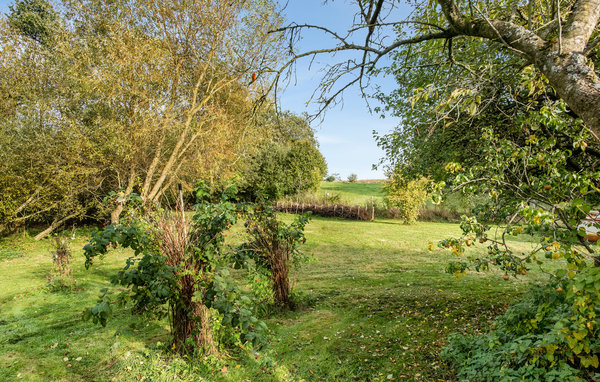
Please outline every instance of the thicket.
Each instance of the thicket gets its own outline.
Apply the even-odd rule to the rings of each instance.
[[[180,204],[178,210],[149,209],[140,204],[140,208],[119,223],[114,223],[94,233],[91,240],[84,248],[86,267],[92,266],[97,259],[106,256],[110,249],[118,246],[132,249],[135,255],[128,259],[124,268],[111,278],[111,283],[126,288],[116,295],[109,289],[104,290],[97,305],[84,311],[84,319],[106,326],[115,308],[127,309],[133,314],[159,318],[168,317],[173,339],[171,349],[182,354],[195,355],[216,355],[225,347],[238,346],[261,347],[267,343],[268,328],[259,318],[264,308],[256,304],[263,299],[244,292],[245,287],[231,277],[229,269],[240,263],[240,252],[245,260],[252,259],[256,266],[246,268],[251,274],[249,278],[258,280],[266,269],[269,273],[276,301],[291,307],[289,277],[290,267],[298,263],[301,253],[297,247],[304,242],[303,229],[308,220],[304,216],[288,226],[279,222],[266,204],[253,208],[235,203],[237,188],[231,184],[218,198],[210,194],[206,185],[199,185],[196,190],[198,202],[194,208],[195,213],[189,222]],[[242,251],[227,248],[224,243],[226,232],[245,211],[249,238]]]
[[[242,168],[247,159],[259,151],[274,126],[256,121],[269,75],[265,68],[275,66],[281,44],[277,35],[267,33],[281,23],[274,3],[269,1],[229,1],[157,2],[144,0],[60,2],[56,10],[47,0],[17,0],[8,15],[0,17],[0,171],[0,233],[34,225],[50,226],[36,237],[44,236],[70,221],[117,221],[122,213],[122,203],[107,204],[102,201],[111,192],[127,195],[135,191],[146,204],[167,200],[174,191],[174,183],[181,183],[190,194],[197,179],[204,179],[215,188],[220,188]]]
[[[600,337],[597,331],[600,324],[600,318],[591,306],[596,307],[600,305],[600,268],[588,268],[572,279],[565,282],[554,281],[544,286],[536,286],[525,293],[523,299],[514,304],[501,316],[495,322],[489,332],[478,335],[455,334],[450,337],[449,344],[442,350],[442,358],[458,369],[458,379],[473,381],[508,380],[562,381],[581,380],[597,380],[600,376],[598,356],[600,352]]]

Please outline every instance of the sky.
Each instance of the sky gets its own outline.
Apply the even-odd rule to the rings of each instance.
[[[383,168],[373,171],[371,166],[379,161],[385,153],[378,148],[372,133],[374,129],[380,134],[388,132],[400,123],[398,119],[388,117],[384,119],[375,114],[371,114],[367,105],[358,88],[354,87],[345,92],[341,104],[329,109],[322,120],[313,123],[321,150],[328,164],[328,173],[339,173],[343,180],[352,173],[356,173],[359,179],[385,179]],[[338,0],[325,3],[321,0],[290,0],[284,11],[288,22],[325,26],[343,35],[351,24],[357,7],[348,1]],[[337,55],[339,56],[321,55],[309,68],[308,59],[298,64],[296,71],[296,81],[291,83],[282,94],[280,100],[282,108],[291,110],[297,113],[307,112],[313,115],[319,106],[314,103],[306,105],[321,78],[319,70],[329,63],[340,62],[349,55]],[[298,52],[322,48],[332,47],[332,40],[321,32],[304,33],[297,49]],[[391,78],[378,78],[375,83],[385,90],[393,89],[395,81]],[[372,100],[368,100],[371,107],[379,105]],[[399,8],[400,18],[404,11]],[[363,39],[356,41],[362,43]]]
[[[340,104],[327,110],[323,118],[316,120],[312,123],[322,153],[327,161],[329,174],[338,173],[343,180],[353,173],[358,175],[358,179],[385,179],[383,168],[373,170],[372,165],[378,163],[385,153],[377,147],[372,131],[376,130],[380,135],[390,131],[399,124],[399,119],[388,117],[384,119],[375,114],[371,114],[357,87],[353,87],[346,91]],[[281,4],[287,2],[284,14],[288,23],[323,25],[337,32],[345,32],[352,23],[356,5],[346,0],[329,1],[325,3],[321,0],[280,0]],[[280,105],[283,110],[290,110],[298,114],[306,113],[314,114],[319,107],[315,102],[307,103],[318,85],[322,68],[328,63],[338,62],[350,56],[339,54],[337,56],[323,55],[310,66],[308,60],[299,62],[296,69],[295,78],[280,95]],[[332,46],[332,41],[321,33],[305,33],[297,48],[298,52]],[[393,89],[395,81],[391,78],[378,78],[375,83],[385,90]],[[0,12],[5,13],[13,0],[0,0]],[[397,8],[400,17],[406,10]],[[369,100],[371,107],[378,105]]]

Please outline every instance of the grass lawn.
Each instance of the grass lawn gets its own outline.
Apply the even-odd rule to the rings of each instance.
[[[74,245],[73,273],[79,289],[75,291],[50,292],[45,289],[47,275],[50,270],[50,240],[35,242],[27,236],[15,236],[0,243],[0,380],[53,381],[202,380],[211,381],[367,381],[412,380],[435,381],[452,380],[452,373],[440,362],[439,353],[449,334],[456,331],[472,332],[487,329],[492,319],[524,291],[527,283],[542,277],[539,272],[531,271],[525,278],[505,282],[498,273],[472,274],[458,280],[442,271],[451,256],[443,250],[427,251],[427,243],[459,233],[458,225],[443,223],[420,223],[408,226],[393,220],[379,220],[372,222],[348,221],[316,217],[307,227],[306,249],[316,260],[309,263],[296,275],[295,289],[304,296],[304,305],[296,311],[273,314],[265,320],[274,333],[268,349],[254,354],[236,352],[207,366],[199,361],[188,362],[166,359],[163,350],[153,350],[158,342],[169,343],[168,323],[160,321],[140,321],[135,329],[128,327],[132,317],[117,308],[115,317],[103,328],[81,320],[82,309],[94,304],[101,288],[109,286],[108,277],[121,268],[130,252],[115,250],[87,271],[83,267],[82,247],[89,232],[81,231]]]
[[[363,204],[371,200],[371,196],[377,201],[382,200],[385,195],[383,188],[383,182],[369,183],[364,183],[356,182],[352,183],[344,182],[321,182],[319,193],[323,193],[326,192],[334,194],[339,194],[343,200],[347,201],[351,204]]]

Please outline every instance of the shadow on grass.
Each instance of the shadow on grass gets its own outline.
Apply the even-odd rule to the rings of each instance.
[[[106,380],[107,355],[111,354],[111,348],[117,342],[127,344],[140,343],[142,347],[154,346],[156,339],[169,336],[162,322],[146,321],[143,329],[137,333],[132,330],[122,330],[129,327],[131,317],[127,310],[116,310],[106,329],[82,319],[82,313],[84,308],[94,305],[96,297],[94,293],[74,292],[39,292],[19,300],[19,307],[3,318],[3,324],[0,328],[0,344],[4,355],[0,355],[0,364],[9,363],[0,374],[0,380],[6,380],[26,371],[31,371],[47,380]],[[121,334],[115,336],[117,329]]]

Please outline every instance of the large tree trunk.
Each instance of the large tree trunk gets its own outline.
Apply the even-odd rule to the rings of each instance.
[[[548,79],[550,84],[567,104],[584,122],[590,130],[596,141],[600,143],[600,84],[600,80],[585,56],[588,42],[600,19],[600,0],[576,0],[567,22],[560,20],[559,37],[547,41],[535,31],[509,21],[479,18],[473,20],[463,16],[454,0],[438,0],[444,14],[451,27],[451,34],[478,37],[499,42],[537,67]]]
[[[544,54],[536,60],[536,65],[547,78],[558,94],[569,106],[584,122],[591,131],[598,143],[600,143],[600,80],[593,70],[586,61],[586,57],[582,53],[574,52],[570,52],[559,55],[555,53]]]

